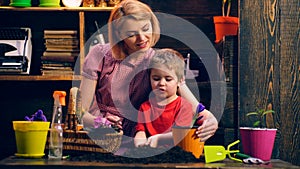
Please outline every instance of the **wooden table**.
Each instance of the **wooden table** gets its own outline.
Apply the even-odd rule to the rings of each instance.
[[[278,159],[274,159],[267,165],[258,165],[254,164],[250,165],[232,161],[228,159],[221,162],[205,164],[206,163],[172,163],[150,164],[128,164],[114,163],[92,162],[77,162],[65,160],[59,160],[37,159],[27,159],[19,158],[12,156],[7,158],[0,161],[0,168],[11,169],[11,168],[16,169],[20,168],[33,169],[74,169],[74,167],[78,168],[91,169],[101,168],[110,169],[130,169],[143,168],[148,169],[146,168],[161,169],[165,168],[172,169],[178,168],[201,169],[243,169],[247,168],[256,169],[300,169],[300,166],[296,166]]]

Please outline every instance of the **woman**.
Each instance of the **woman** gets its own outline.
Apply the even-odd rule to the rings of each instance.
[[[138,109],[142,103],[148,99],[151,89],[148,71],[148,66],[155,51],[152,47],[156,44],[160,36],[160,29],[158,20],[150,8],[145,4],[136,0],[124,0],[113,9],[110,16],[108,28],[109,44],[95,46],[89,53],[86,58],[83,67],[83,78],[81,82],[82,104],[85,112],[82,117],[85,127],[93,126],[96,116],[102,116],[110,121],[122,130],[125,136],[134,137]],[[214,134],[218,126],[218,122],[211,112],[207,110],[201,113],[203,117],[203,123],[198,129],[197,134],[204,142]],[[180,95],[187,99],[193,106],[195,111],[199,103],[184,82],[179,88]],[[95,95],[95,103],[93,101]]]

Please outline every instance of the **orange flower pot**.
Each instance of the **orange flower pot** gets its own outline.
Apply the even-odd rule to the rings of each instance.
[[[215,26],[215,30],[216,38],[215,43],[219,43],[222,40],[224,36],[233,35],[237,35],[238,31],[239,23],[239,19],[238,17],[220,16],[214,16],[213,18]]]
[[[188,152],[191,152],[196,158],[200,158],[201,154],[202,155],[204,147],[204,142],[201,142],[199,137],[197,137],[195,133],[197,129],[195,128],[173,127],[172,129],[174,145],[176,145],[180,147],[184,150]]]

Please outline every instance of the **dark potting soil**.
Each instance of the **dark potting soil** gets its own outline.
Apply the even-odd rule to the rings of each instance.
[[[131,153],[135,155],[137,157],[141,156],[142,157],[149,153],[158,154],[158,155],[153,156],[144,158],[131,158],[120,156],[113,155],[112,153],[89,153],[79,154],[75,155],[75,154],[71,155],[69,159],[67,160],[74,161],[95,162],[117,163],[141,163],[145,164],[154,163],[181,163],[200,162],[204,162],[204,158],[203,160],[200,156],[200,159],[195,158],[192,153],[184,151],[180,147],[176,146],[165,152],[160,149],[148,147],[141,147],[132,149],[128,152],[126,153]],[[162,153],[160,154],[154,152],[164,152]],[[142,152],[141,149],[145,149]],[[143,153],[145,154],[140,154]]]

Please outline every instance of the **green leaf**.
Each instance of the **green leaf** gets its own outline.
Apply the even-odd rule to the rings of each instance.
[[[268,110],[264,112],[263,112],[262,116],[263,116],[270,113],[274,113],[274,111],[272,110]]]
[[[259,115],[260,114],[264,114],[262,113],[266,110],[263,109],[262,109],[258,110]]]
[[[245,115],[247,116],[256,115],[260,114],[257,112],[250,112]]]
[[[254,128],[255,127],[259,127],[260,125],[260,121],[257,121],[253,123]]]

